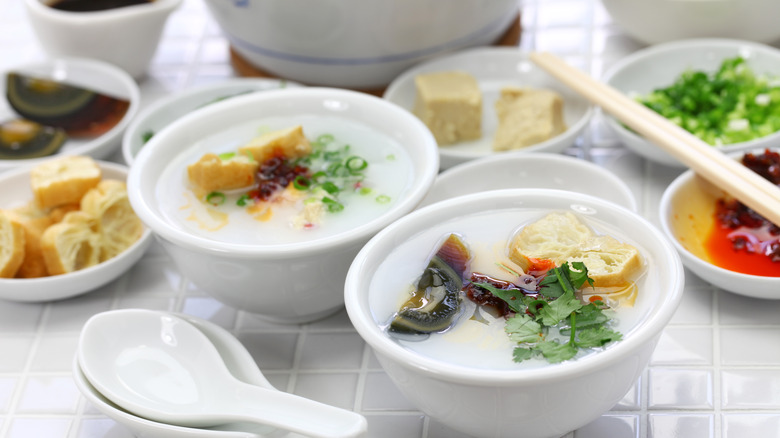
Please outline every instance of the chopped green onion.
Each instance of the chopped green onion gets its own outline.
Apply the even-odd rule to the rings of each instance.
[[[373,191],[374,190],[368,187],[361,187],[359,190],[359,194],[362,195],[368,195],[372,193]]]
[[[227,153],[222,153],[218,155],[221,160],[228,160],[236,156],[236,153],[234,152],[225,152]]]
[[[249,195],[245,194],[244,194],[240,196],[236,202],[237,205],[242,207],[245,206],[250,199]]]
[[[391,198],[389,196],[385,195],[380,195],[376,197],[376,202],[383,204],[389,203],[391,200]]]
[[[345,166],[351,173],[358,172],[365,169],[368,165],[366,160],[358,156],[350,156],[345,162]]]
[[[141,140],[142,138],[142,143],[144,144],[150,140],[154,135],[154,132],[150,130],[147,131],[142,134]]]
[[[329,197],[323,197],[322,200],[323,204],[325,204],[329,212],[338,212],[343,210],[344,208],[343,204]]]
[[[334,183],[330,181],[325,181],[321,186],[323,190],[332,195],[337,193],[340,191],[339,187],[334,184]]]
[[[206,202],[207,202],[212,205],[217,206],[223,204],[226,200],[226,196],[225,194],[220,192],[215,191],[210,193],[206,196]]]
[[[311,180],[308,178],[302,175],[297,175],[293,181],[293,185],[295,189],[303,191],[303,190],[307,190],[311,185]]]
[[[323,134],[318,137],[316,141],[319,143],[324,144],[328,144],[334,141],[334,136],[330,134]]]
[[[386,156],[386,160],[390,161],[394,161],[396,158],[397,157],[393,154],[390,154]]]

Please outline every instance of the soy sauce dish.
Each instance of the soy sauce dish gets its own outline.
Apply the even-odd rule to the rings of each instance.
[[[152,137],[136,157],[128,179],[131,204],[141,219],[151,228],[180,269],[197,287],[228,305],[282,322],[312,321],[343,308],[343,282],[352,259],[371,236],[415,208],[432,186],[438,167],[436,144],[430,131],[412,114],[384,100],[361,93],[329,88],[278,89],[240,96],[206,106],[170,124]]]
[[[647,364],[663,330],[679,304],[683,292],[684,272],[679,256],[660,231],[636,213],[594,196],[553,189],[506,189],[461,196],[430,205],[405,216],[378,233],[364,246],[350,267],[345,286],[345,302],[349,318],[362,338],[370,345],[384,369],[401,392],[419,409],[452,429],[476,437],[558,437],[587,424],[610,409],[630,390]],[[561,254],[570,272],[531,256],[523,260],[532,263],[523,270],[510,262],[519,259],[511,254],[532,254],[534,245],[561,238],[565,241],[575,235],[584,240],[551,249],[577,248]],[[621,273],[632,274],[616,282],[617,277],[606,276],[589,255],[596,241],[603,243],[612,240],[617,249],[613,254],[632,254]],[[545,268],[548,276],[573,279],[570,275],[582,267],[574,261],[584,260],[596,288],[585,286],[577,293],[565,286],[557,299],[541,277]],[[498,306],[476,304],[468,295],[485,298],[485,289],[497,296],[515,297],[504,300],[515,313],[496,313]],[[613,333],[610,338],[589,345],[589,327],[601,334]],[[607,317],[600,329],[589,325],[590,317],[598,313]],[[562,304],[571,305],[550,321],[548,312]],[[541,286],[544,294],[535,297],[518,291],[521,287],[531,291]],[[563,233],[556,232],[563,217],[572,226]],[[428,301],[419,299],[420,290],[429,286]]]

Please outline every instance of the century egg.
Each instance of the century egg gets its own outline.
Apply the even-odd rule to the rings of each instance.
[[[41,125],[32,121],[21,119],[15,119],[0,123],[0,159],[22,159],[42,157],[54,154],[59,150],[67,138],[64,129]]]
[[[155,0],[57,0],[47,4],[54,9],[71,12],[89,12],[107,10],[135,5],[151,3]]]
[[[130,105],[129,100],[113,96],[87,88],[46,78],[12,72],[7,75],[6,93],[9,104],[19,116],[46,126],[61,128],[71,137],[91,137],[101,135],[116,126],[124,117]]]

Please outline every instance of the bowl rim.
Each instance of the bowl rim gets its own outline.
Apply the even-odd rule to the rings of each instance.
[[[311,255],[325,253],[337,248],[361,243],[381,229],[415,208],[421,201],[432,185],[438,171],[439,160],[437,146],[433,135],[417,117],[397,106],[378,97],[356,91],[326,87],[301,87],[266,91],[232,98],[198,109],[173,122],[151,138],[137,156],[128,176],[129,197],[131,204],[141,219],[160,237],[176,245],[196,252],[234,258],[290,258],[299,256],[303,253]],[[399,118],[409,125],[420,141],[416,148],[424,157],[419,167],[423,172],[413,172],[415,184],[385,212],[372,220],[346,232],[342,232],[309,241],[271,245],[228,243],[195,235],[171,225],[169,221],[161,217],[145,196],[144,181],[155,181],[159,174],[148,175],[147,164],[154,159],[160,149],[173,149],[165,144],[171,136],[202,120],[233,112],[237,109],[250,108],[278,101],[329,99],[337,98],[377,108],[383,114]],[[178,156],[184,149],[179,149],[170,156]]]
[[[604,179],[603,183],[617,188],[620,193],[625,199],[628,208],[634,212],[638,212],[638,203],[633,193],[626,183],[613,172],[606,168],[589,161],[566,155],[548,152],[539,152],[531,154],[507,152],[503,154],[495,154],[464,162],[444,170],[439,173],[433,186],[426,196],[430,195],[432,190],[441,182],[457,177],[462,174],[473,172],[484,166],[488,166],[492,164],[507,164],[519,161],[536,161],[540,167],[558,164],[562,164],[589,171],[599,171]]]
[[[695,255],[682,245],[672,232],[669,220],[672,213],[671,206],[671,200],[682,186],[694,180],[698,176],[695,172],[689,169],[676,177],[667,187],[662,194],[659,205],[659,222],[666,239],[670,241],[680,255],[683,263],[693,271],[700,272],[706,271],[721,277],[730,277],[735,281],[754,284],[758,283],[767,286],[778,285],[777,299],[780,299],[780,277],[763,276],[743,273],[726,269],[706,261]],[[727,155],[732,158],[737,159],[746,153],[759,151],[751,150]],[[758,148],[762,151],[767,148]],[[774,147],[775,152],[779,151]],[[753,294],[748,296],[757,296]]]
[[[614,79],[627,68],[636,63],[661,57],[670,52],[713,49],[719,48],[732,49],[748,48],[752,51],[775,57],[780,68],[780,49],[771,46],[763,43],[727,38],[691,38],[652,45],[638,50],[619,60],[605,71],[601,78],[602,82],[611,86]],[[761,143],[777,142],[780,137],[780,130],[766,136],[743,142],[711,146],[726,153],[739,152],[762,147]],[[656,147],[651,142],[625,127],[613,116],[602,111],[604,122],[620,136],[631,139],[635,144],[646,143]],[[665,151],[661,150],[669,159],[662,159],[658,157],[652,161],[680,167],[684,165]],[[780,77],[779,71],[776,77]]]
[[[152,230],[144,224],[144,230],[140,238],[118,255],[110,259],[93,266],[65,274],[34,278],[0,278],[0,299],[21,302],[38,302],[64,299],[90,292],[115,279],[133,266],[137,260],[141,258],[152,242]],[[21,177],[28,174],[36,165],[30,165],[0,173],[0,182]],[[128,172],[128,167],[124,165],[107,161],[95,160],[102,172],[109,170],[126,176]],[[53,294],[47,291],[63,281],[72,286],[62,288],[59,292]],[[120,269],[126,263],[130,265],[126,268]],[[9,288],[14,288],[16,292],[10,292]],[[117,270],[112,274],[107,273],[113,270]],[[73,286],[82,283],[80,287]]]
[[[122,142],[122,154],[125,162],[131,167],[143,144],[135,150],[137,143],[137,136],[141,135],[140,129],[161,112],[175,112],[178,114],[168,118],[175,120],[186,114],[178,109],[182,100],[197,99],[217,91],[245,87],[250,92],[268,91],[273,88],[262,88],[266,85],[283,82],[289,87],[303,87],[299,83],[283,79],[240,77],[194,87],[160,98],[140,112],[128,126],[123,135]]]
[[[679,256],[672,246],[658,229],[637,213],[605,200],[593,196],[553,189],[504,189],[461,196],[436,203],[413,212],[382,230],[363,247],[352,263],[345,284],[345,304],[348,315],[353,325],[363,339],[378,355],[389,357],[397,364],[436,379],[465,384],[494,386],[503,385],[530,385],[581,377],[621,360],[628,354],[657,339],[672,316],[682,298],[684,287],[684,269]],[[503,200],[508,201],[543,197],[569,202],[574,197],[581,203],[626,216],[640,223],[644,231],[654,236],[668,258],[670,288],[644,321],[634,328],[631,335],[608,349],[578,360],[534,369],[510,370],[481,369],[449,364],[411,351],[392,341],[376,324],[367,303],[367,296],[364,292],[362,277],[368,269],[365,265],[373,249],[386,239],[398,239],[397,233],[405,238],[414,228],[411,224],[435,211],[455,209],[474,205],[481,199],[489,198],[493,207]]]

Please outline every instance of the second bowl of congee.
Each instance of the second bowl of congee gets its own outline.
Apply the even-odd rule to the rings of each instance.
[[[617,403],[636,382],[680,300],[683,288],[683,267],[674,249],[655,227],[634,212],[604,200],[579,193],[547,189],[507,189],[462,196],[424,207],[392,224],[369,241],[351,265],[345,288],[345,300],[349,317],[398,388],[422,411],[453,429],[478,437],[516,437],[520,426],[524,437],[558,437],[589,423]]]

